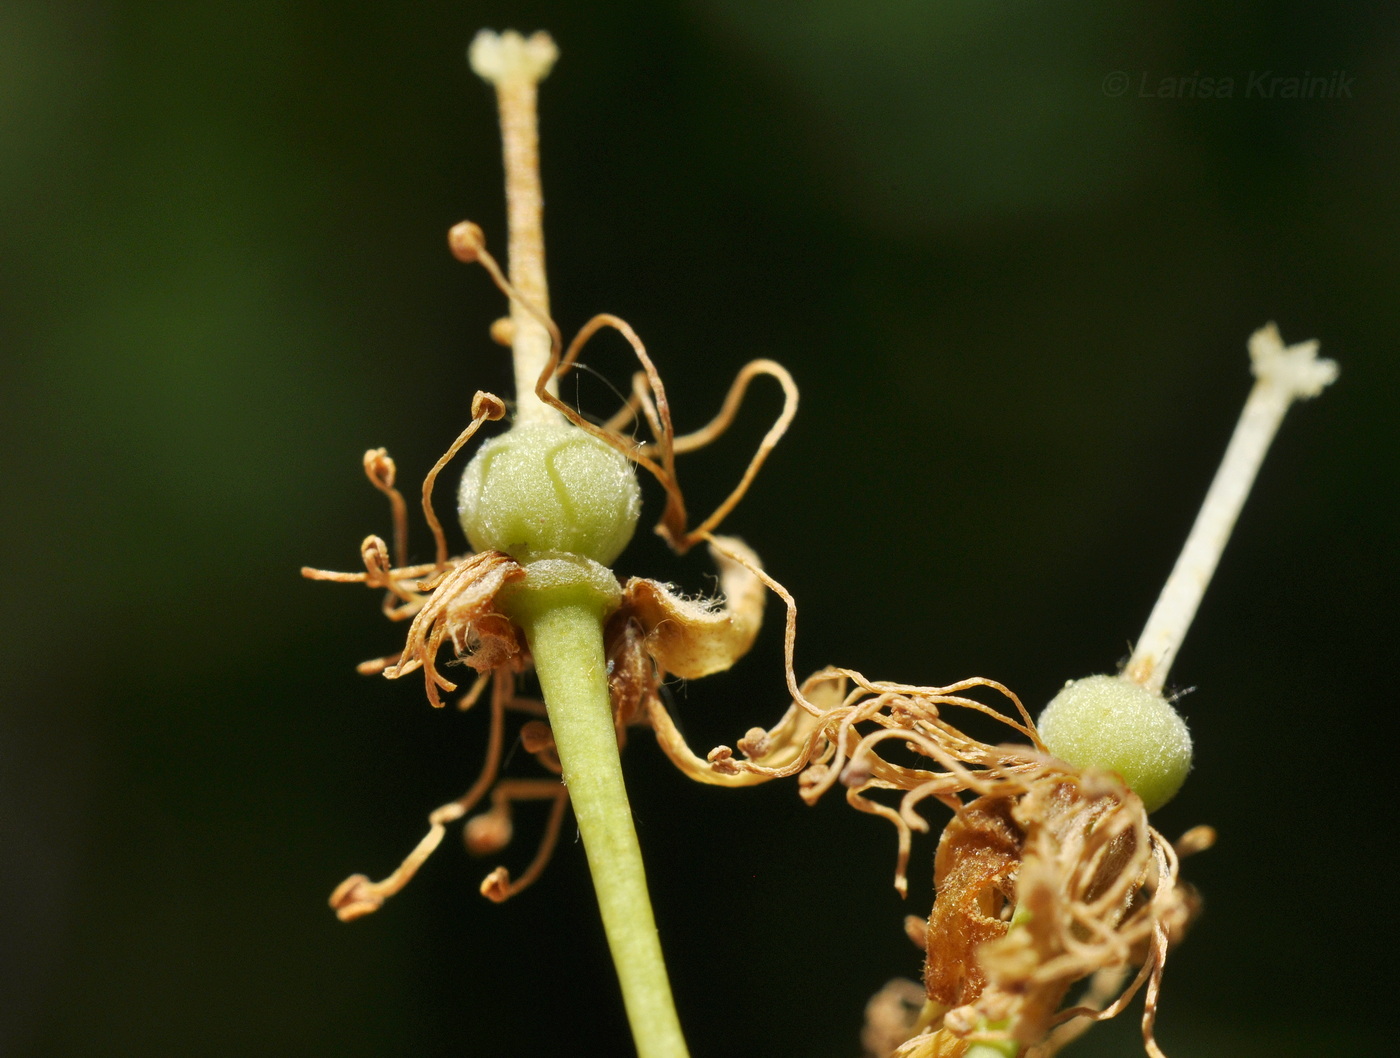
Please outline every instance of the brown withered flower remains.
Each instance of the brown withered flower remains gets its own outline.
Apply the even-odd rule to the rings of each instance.
[[[758,557],[738,538],[717,536],[712,532],[739,501],[795,414],[798,392],[787,370],[770,360],[753,360],[739,372],[714,420],[696,432],[676,437],[664,385],[639,338],[626,322],[605,313],[590,319],[565,351],[555,322],[518,293],[486,249],[479,227],[466,221],[452,229],[448,241],[458,259],[482,264],[505,295],[544,325],[552,341],[550,359],[535,394],[580,428],[607,442],[658,479],[667,499],[657,531],[678,553],[704,541],[718,566],[721,594],[717,599],[689,599],[662,582],[634,577],[621,586],[621,605],[607,620],[605,636],[609,689],[620,746],[631,724],[657,727],[664,745],[676,731],[659,694],[666,676],[692,679],[727,669],[749,650],[761,626],[764,597]],[[453,557],[431,500],[438,475],[484,424],[505,417],[505,403],[490,393],[476,393],[470,424],[429,471],[422,485],[422,509],[435,543],[435,562],[413,565],[407,562],[407,506],[396,484],[397,467],[384,448],[367,451],[363,463],[368,480],[391,502],[394,548],[373,534],[360,545],[364,572],[344,573],[306,567],[301,573],[309,579],[361,584],[385,592],[382,610],[391,621],[410,622],[402,651],[358,665],[358,671],[394,679],[421,670],[430,704],[443,707],[443,695],[460,689],[438,667],[444,650],[476,675],[456,704],[460,710],[475,706],[489,686],[490,725],[484,767],[468,792],[430,813],[428,833],[393,873],[377,883],[357,873],[336,888],[330,903],[343,921],[376,911],[388,897],[401,890],[442,841],[447,825],[467,815],[490,795],[490,809],[467,821],[464,834],[469,850],[481,856],[495,853],[511,840],[511,803],[523,800],[552,800],[548,824],[534,859],[517,879],[500,866],[482,881],[481,893],[499,903],[536,880],[554,848],[569,799],[542,702],[517,695],[517,678],[533,666],[524,634],[502,611],[497,597],[525,575],[522,565],[498,550]],[[731,494],[699,525],[691,529],[675,468],[675,457],[705,446],[728,430],[754,378],[774,377],[784,392],[784,405]],[[641,364],[624,407],[600,426],[556,397],[547,384],[572,368],[585,343],[603,327],[615,329],[629,342]],[[520,740],[550,777],[499,780],[507,713],[525,714]],[[648,424],[653,440],[641,444],[623,431],[640,418]],[[509,344],[511,320],[503,318],[492,327],[492,336]]]
[[[892,822],[899,838],[894,886],[904,895],[912,833],[931,829],[918,808],[930,798],[953,810],[934,858],[937,899],[927,920],[911,917],[906,928],[926,954],[921,1003],[910,1002],[910,982],[892,982],[873,1004],[865,1041],[868,1054],[898,1058],[955,1058],[977,1043],[1029,1048],[1031,1058],[1047,1058],[1094,1021],[1114,1016],[1146,985],[1143,1033],[1149,1055],[1161,1056],[1152,1034],[1165,956],[1199,905],[1196,894],[1178,878],[1178,855],[1208,847],[1214,835],[1198,827],[1174,846],[1149,824],[1142,801],[1114,774],[1094,769],[1079,770],[1049,755],[1020,699],[997,682],[978,678],[939,688],[872,681],[850,669],[827,668],[791,688],[794,702],[775,728],[751,730],[737,745],[741,756],[722,746],[702,760],[686,748],[673,728],[656,725],[666,751],[695,779],[719,785],[745,785],[796,775],[802,798],[811,804],[839,783],[849,805]],[[958,709],[992,716],[1028,743],[992,745],[963,734],[953,719]],[[1013,718],[967,695],[980,687],[1000,694],[1016,710]],[[1065,999],[1079,982],[1089,982],[1084,995],[1068,1006]],[[897,791],[893,804],[869,796],[876,791]],[[795,608],[789,596],[789,659]]]

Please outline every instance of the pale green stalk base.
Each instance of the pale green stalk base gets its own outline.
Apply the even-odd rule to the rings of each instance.
[[[570,592],[578,601],[559,598],[564,592],[548,592],[549,599],[530,600],[524,591],[511,608],[527,634],[569,793],[590,866],[598,902],[639,1058],[686,1058],[687,1050],[676,1014],[648,894],[641,855],[624,786],[608,689],[602,634],[602,609],[592,592]]]

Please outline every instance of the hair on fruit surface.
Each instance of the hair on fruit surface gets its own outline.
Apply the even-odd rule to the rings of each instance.
[[[1183,785],[1192,764],[1192,740],[1185,722],[1170,702],[1160,695],[1119,675],[1098,675],[1070,681],[1043,710],[1036,724],[1048,750],[1058,757],[1079,767],[1096,766],[1118,773],[1151,812],[1167,803]]]

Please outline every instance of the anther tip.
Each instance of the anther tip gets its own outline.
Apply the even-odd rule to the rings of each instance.
[[[453,255],[462,263],[475,263],[486,246],[483,230],[471,221],[462,221],[452,227],[448,234],[448,244]]]
[[[498,421],[506,415],[506,407],[504,401],[496,395],[483,391],[478,391],[473,398],[471,412],[473,418],[484,418],[490,421]]]

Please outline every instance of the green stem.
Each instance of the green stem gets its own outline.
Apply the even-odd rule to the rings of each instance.
[[[529,642],[568,790],[589,862],[598,902],[639,1058],[685,1058],[687,1051],[672,998],[648,893],[640,850],[623,781],[608,687],[603,644],[603,607],[590,592],[524,592],[511,607]]]
[[[1018,1058],[1021,1049],[1019,1043],[1013,1039],[996,1041],[983,1041],[970,1044],[963,1058]],[[985,1024],[984,1028],[991,1030],[1007,1030],[1013,1025],[1010,1019]]]

